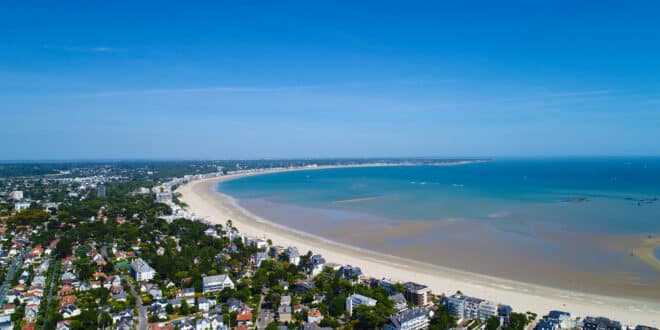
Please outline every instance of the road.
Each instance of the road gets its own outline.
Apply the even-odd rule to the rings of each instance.
[[[128,284],[130,288],[130,293],[135,297],[138,310],[138,330],[146,330],[148,325],[148,321],[146,316],[147,314],[145,308],[142,303],[141,297],[137,292],[131,280],[126,277],[127,276],[122,276],[123,278]]]
[[[22,265],[23,260],[25,255],[27,254],[31,247],[24,247],[21,253],[18,257],[13,259],[6,276],[5,280],[0,288],[0,306],[4,305],[6,297],[7,292],[10,284],[14,277],[16,272]]]
[[[260,301],[257,310],[257,316],[258,314],[257,323],[257,329],[265,329],[273,320],[273,314],[271,310],[262,308],[264,301],[264,295],[260,295]]]
[[[58,261],[53,258],[48,261],[53,263],[49,267],[49,272],[46,274],[50,273],[50,281],[46,284],[49,289],[46,302],[45,309],[42,326],[41,328],[44,329],[48,318],[49,307],[51,303],[53,293],[54,285],[53,281],[56,281],[59,275],[57,271],[59,269],[58,265]]]

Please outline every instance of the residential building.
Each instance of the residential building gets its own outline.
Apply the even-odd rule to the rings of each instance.
[[[15,190],[17,191],[12,191],[9,195],[9,199],[16,201],[19,201],[23,199],[24,197],[23,191],[19,190]]]
[[[267,253],[265,252],[257,252],[255,259],[255,263],[256,267],[260,267],[261,263],[269,258]]]
[[[337,274],[339,277],[350,281],[354,283],[356,283],[360,280],[361,280],[363,275],[361,269],[358,267],[354,267],[350,265],[345,265],[347,266],[341,266],[338,271]]]
[[[312,323],[320,323],[323,319],[324,318],[320,310],[318,309],[313,309],[309,311],[308,310],[307,322]]]
[[[135,259],[130,265],[130,271],[133,278],[137,281],[147,281],[153,279],[155,275],[155,271],[147,262],[140,258]]]
[[[289,263],[296,265],[299,265],[300,261],[300,256],[298,251],[296,247],[288,247],[287,252],[288,257],[289,259]]]
[[[26,209],[30,208],[31,204],[28,202],[18,202],[14,204],[14,209],[16,212],[20,212]]]
[[[445,298],[444,303],[450,313],[460,319],[479,319],[484,320],[497,315],[497,305],[494,303],[489,301],[460,294],[456,294]]]
[[[385,330],[419,330],[428,328],[430,320],[427,313],[426,309],[417,307],[407,310],[398,313],[391,316],[389,322],[385,325]]]
[[[0,330],[13,330],[13,324],[11,320],[11,315],[7,314],[0,314]]]
[[[587,316],[583,321],[583,330],[622,330],[622,326],[620,322],[603,317],[591,317]]]
[[[292,318],[291,307],[289,306],[281,306],[278,308],[279,322],[291,322]]]
[[[156,195],[156,201],[160,203],[171,203],[173,197],[171,192],[169,191],[164,191],[162,192],[158,192]]]
[[[396,294],[389,296],[389,300],[393,301],[394,305],[393,307],[399,312],[403,311],[407,309],[408,309],[407,301],[402,293],[396,293]]]
[[[326,262],[326,260],[320,255],[313,255],[311,259],[312,268],[311,271],[311,276],[315,276],[322,272],[325,266]]]
[[[503,327],[508,327],[510,323],[510,314],[511,314],[513,310],[511,306],[507,305],[499,305],[498,308],[498,315],[500,319],[500,325]]]
[[[351,316],[354,308],[359,306],[364,305],[372,307],[376,305],[377,301],[376,299],[371,298],[358,294],[354,294],[347,297],[345,305],[346,311]]]
[[[408,301],[412,304],[419,306],[424,306],[432,304],[432,294],[430,289],[425,285],[419,284],[412,282],[407,282],[403,284],[405,291],[405,296]]]
[[[221,291],[226,288],[234,289],[234,284],[227,274],[221,274],[223,275],[205,276],[202,279],[202,283],[203,293],[209,293]]]
[[[542,319],[549,321],[555,329],[572,329],[575,325],[570,313],[561,311],[553,310],[548,313],[549,314]]]

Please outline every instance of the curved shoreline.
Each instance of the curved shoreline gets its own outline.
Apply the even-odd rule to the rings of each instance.
[[[196,215],[212,223],[224,224],[230,218],[242,233],[253,236],[270,238],[277,245],[298,247],[302,252],[309,250],[322,254],[330,262],[360,266],[365,274],[377,278],[386,277],[401,281],[413,281],[428,285],[436,294],[445,293],[450,294],[458,290],[470,295],[510,305],[519,311],[533,311],[541,316],[553,309],[570,311],[574,316],[607,316],[631,325],[642,324],[656,326],[660,325],[660,303],[653,301],[635,300],[574,292],[515,281],[462,271],[358,248],[292,229],[256,216],[238,205],[232,197],[218,192],[214,188],[220,182],[255,175],[286,171],[324,169],[334,167],[325,166],[319,167],[271,170],[238,174],[189,182],[176,190],[182,194],[181,198]]]

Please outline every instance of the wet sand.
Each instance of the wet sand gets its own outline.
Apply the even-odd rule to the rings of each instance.
[[[274,244],[296,246],[302,251],[310,250],[324,255],[329,262],[359,265],[367,275],[379,278],[386,277],[402,281],[414,281],[429,285],[436,294],[443,293],[451,294],[458,289],[467,294],[511,305],[518,311],[533,311],[542,315],[553,309],[567,310],[577,316],[602,315],[614,318],[631,325],[640,324],[660,326],[660,301],[651,289],[649,298],[623,298],[585,293],[477,274],[431,264],[435,260],[453,257],[449,249],[437,250],[421,243],[415,247],[398,247],[384,242],[393,241],[398,235],[414,235],[453,225],[452,221],[418,224],[394,224],[371,233],[374,224],[353,222],[354,226],[336,226],[335,232],[325,231],[323,238],[262,219],[242,208],[229,196],[214,191],[218,182],[244,176],[238,175],[191,182],[179,188],[183,201],[189,205],[191,211],[210,222],[224,223],[230,218],[241,232],[252,236],[267,237],[273,240]],[[351,236],[364,242],[366,246],[385,246],[384,252],[399,255],[395,256],[371,251],[336,242]],[[505,267],[515,267],[521,261],[513,259],[501,265]],[[550,263],[539,271],[557,273]],[[314,226],[328,226],[320,219],[312,219]],[[595,277],[591,274],[584,274],[586,280],[607,281]],[[480,261],[456,258],[461,262],[468,264]],[[616,283],[609,283],[616,288]]]
[[[632,250],[632,254],[647,264],[655,269],[660,273],[660,260],[657,258],[655,253],[656,249],[660,248],[660,237],[649,237],[644,239],[640,245]]]

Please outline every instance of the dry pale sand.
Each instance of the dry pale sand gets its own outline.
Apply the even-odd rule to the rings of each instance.
[[[656,299],[647,301],[580,293],[460,271],[416,261],[360,249],[337,243],[326,239],[290,229],[258,217],[239,207],[231,197],[214,191],[218,182],[252,174],[241,174],[194,181],[182,186],[177,191],[182,194],[181,198],[197,216],[213,223],[224,224],[229,218],[241,232],[251,236],[271,238],[275,245],[296,246],[303,253],[309,250],[323,255],[330,262],[360,266],[365,274],[377,278],[385,277],[400,281],[412,281],[428,285],[436,294],[445,293],[451,294],[458,290],[471,295],[510,305],[517,311],[532,311],[542,316],[550,310],[557,309],[571,312],[575,316],[605,316],[619,320],[628,325],[642,324],[660,327],[660,301]]]

